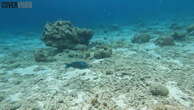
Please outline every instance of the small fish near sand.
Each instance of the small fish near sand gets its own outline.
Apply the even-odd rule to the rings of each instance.
[[[66,64],[66,68],[73,67],[71,68],[84,69],[89,68],[91,66],[89,64],[83,61],[76,61],[74,62],[68,63]]]

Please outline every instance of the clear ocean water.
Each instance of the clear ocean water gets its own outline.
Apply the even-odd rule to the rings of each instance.
[[[179,17],[192,16],[193,14],[194,5],[193,0],[181,1],[183,0],[154,0],[144,1],[136,0],[132,1],[124,0],[119,1],[105,0],[107,1],[99,0],[87,0],[83,1],[79,0],[75,2],[71,0],[49,1],[44,0],[42,1],[35,1],[32,1],[33,5],[32,9],[0,9],[1,15],[1,28],[9,28],[7,29],[14,28],[12,29],[21,28],[39,28],[43,25],[48,21],[53,21],[57,19],[65,19],[70,20],[76,24],[79,25],[89,26],[101,23],[125,23],[123,24],[138,22],[138,19],[158,19],[162,17],[166,18],[174,16]]]
[[[194,0],[87,0],[31,0],[27,0],[32,3],[32,8],[0,8],[0,110],[194,110],[194,12]],[[0,0],[0,6],[4,2],[28,2],[25,0]]]

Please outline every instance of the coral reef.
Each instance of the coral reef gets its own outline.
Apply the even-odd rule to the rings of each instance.
[[[65,49],[73,49],[79,44],[88,45],[90,40],[91,39],[93,35],[93,31],[92,31],[88,29],[83,29],[76,27],[73,26],[70,22],[66,21],[57,21],[53,23],[49,23],[45,25],[43,34],[42,41],[48,46],[54,47],[62,50]]]
[[[132,40],[132,43],[145,43],[150,41],[151,37],[149,34],[138,34],[140,35],[135,35]]]
[[[175,43],[173,37],[159,37],[159,38],[155,40],[155,44],[161,46],[170,46],[175,45]]]
[[[155,83],[151,84],[150,89],[150,91],[152,94],[153,95],[159,96],[157,95],[162,96],[168,96],[169,92],[169,90],[164,86],[160,84],[153,84]]]

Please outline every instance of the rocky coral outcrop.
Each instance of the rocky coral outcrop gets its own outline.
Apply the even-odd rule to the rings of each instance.
[[[132,40],[132,43],[145,43],[150,41],[151,37],[149,34],[138,34],[140,35],[135,35]]]
[[[74,49],[77,45],[81,44],[84,45],[88,45],[90,40],[91,39],[93,35],[93,31],[89,29],[83,29],[76,27],[71,24],[71,22],[67,21],[57,21],[53,23],[49,23],[45,25],[43,34],[42,41],[48,46],[54,47],[60,49],[60,50],[67,49]]]

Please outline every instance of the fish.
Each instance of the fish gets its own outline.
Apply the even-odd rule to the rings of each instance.
[[[74,68],[81,69],[85,69],[90,67],[91,66],[87,63],[83,61],[74,61],[76,62],[67,63],[65,68],[73,67]]]

